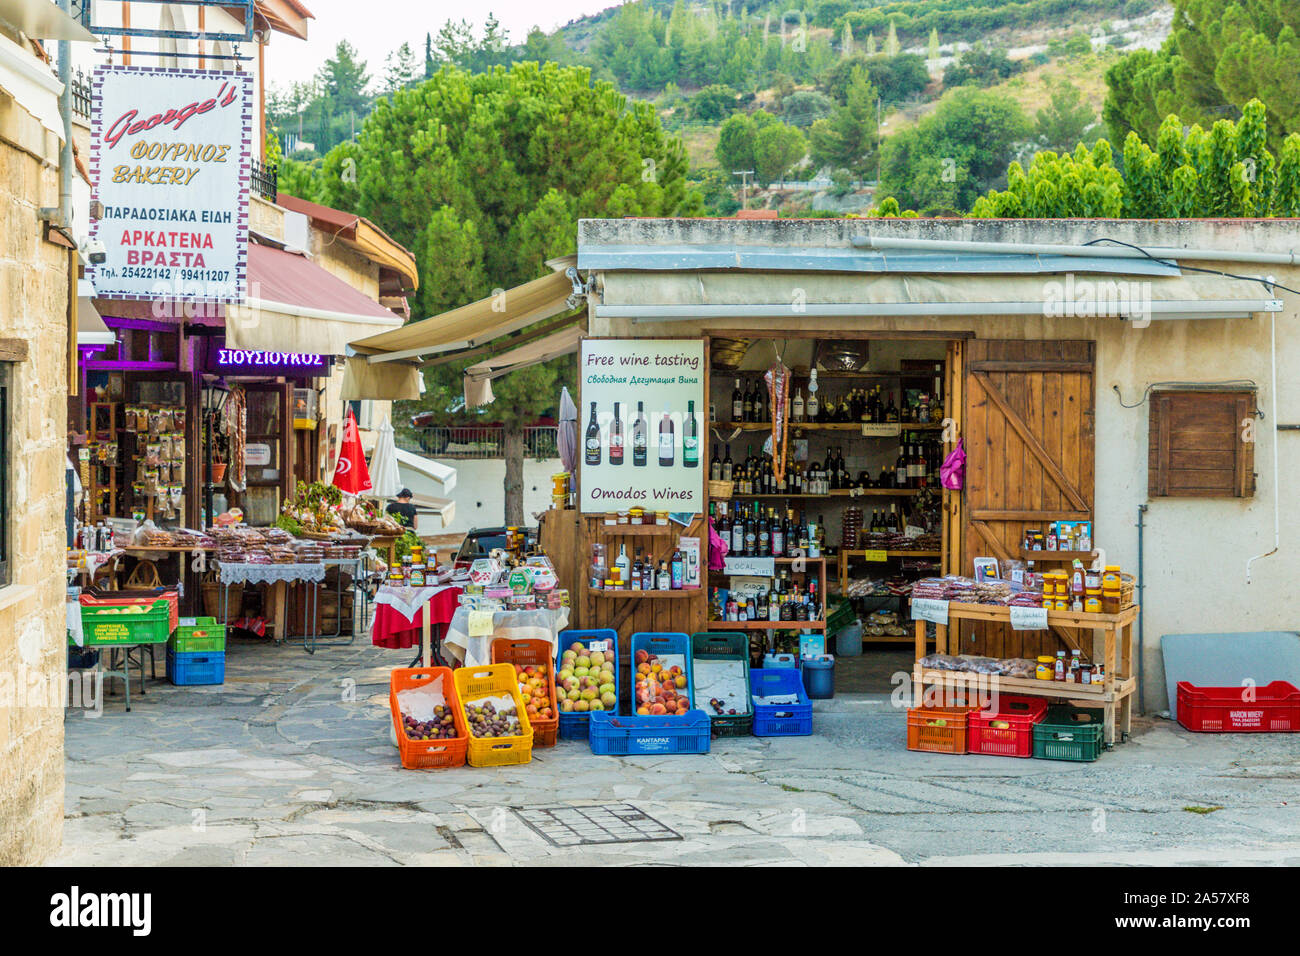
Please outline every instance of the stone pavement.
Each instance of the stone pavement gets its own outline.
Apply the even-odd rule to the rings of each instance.
[[[1195,736],[1166,721],[1140,721],[1133,740],[1090,764],[908,753],[904,746],[905,716],[881,696],[856,695],[817,703],[814,737],[715,739],[709,755],[625,758],[595,757],[584,743],[561,741],[556,748],[536,750],[531,764],[510,768],[403,771],[390,738],[388,670],[408,663],[408,653],[361,646],[322,649],[312,658],[299,648],[236,644],[230,648],[224,686],[183,688],[152,681],[127,715],[118,696],[108,698],[101,718],[69,710],[66,722],[67,778],[64,845],[55,865],[406,865],[686,865],[1230,863],[1300,864],[1300,735]],[[524,825],[509,808],[627,802],[681,834],[682,840],[557,849]]]

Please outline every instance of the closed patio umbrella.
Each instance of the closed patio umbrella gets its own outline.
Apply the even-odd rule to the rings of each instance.
[[[576,463],[577,435],[577,423],[578,415],[577,408],[569,393],[567,387],[563,387],[560,400],[559,421],[557,432],[557,440],[560,457],[565,471],[573,473]]]
[[[395,447],[394,430],[388,418],[385,418],[378,429],[377,440],[370,461],[370,472],[373,485],[372,494],[379,498],[393,498],[402,487]]]

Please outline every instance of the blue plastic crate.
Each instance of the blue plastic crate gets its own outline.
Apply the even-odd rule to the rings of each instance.
[[[597,755],[689,754],[708,753],[710,748],[711,724],[709,716],[702,710],[692,710],[683,715],[641,716],[620,716],[602,712],[591,713],[589,724],[591,751]]]
[[[692,660],[692,640],[687,634],[678,632],[636,632],[630,637],[629,672],[631,682],[632,710],[636,710],[635,689],[636,653],[642,649],[655,656],[678,655],[684,659],[684,672],[687,680],[685,689],[691,708],[695,708],[693,667]]]
[[[612,713],[617,714],[622,708],[621,671],[618,653],[618,634],[612,629],[602,629],[582,630],[574,629],[562,631],[558,636],[555,665],[555,674],[559,672],[562,654],[572,643],[579,642],[590,648],[593,642],[608,641],[614,655],[616,693],[620,699]],[[588,740],[590,713],[568,713],[560,712],[559,717],[559,735],[561,739]]]
[[[804,688],[799,670],[790,668],[756,669],[750,671],[751,694],[754,698],[754,717],[753,735],[758,736],[799,736],[812,734],[812,705]],[[791,705],[760,705],[758,697],[794,694],[798,696],[798,703]]]
[[[225,652],[213,652],[173,653],[169,651],[167,655],[167,677],[175,685],[218,685],[224,683],[225,660]]]

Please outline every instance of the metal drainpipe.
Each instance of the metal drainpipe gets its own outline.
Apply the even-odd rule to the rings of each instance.
[[[59,97],[59,109],[63,124],[63,143],[60,156],[59,187],[59,206],[55,208],[44,207],[39,212],[40,218],[67,232],[71,239],[72,215],[72,179],[74,163],[71,114],[72,110],[70,41],[62,40],[57,42],[58,74],[63,87]],[[70,0],[58,0],[58,8],[67,15],[71,15]]]
[[[1137,649],[1138,683],[1137,687],[1139,714],[1145,714],[1144,699],[1144,682],[1145,670],[1143,654],[1144,640],[1144,614],[1143,610],[1144,580],[1144,516],[1148,509],[1148,504],[1139,504],[1138,509],[1138,570],[1136,587],[1139,610],[1137,620]]]

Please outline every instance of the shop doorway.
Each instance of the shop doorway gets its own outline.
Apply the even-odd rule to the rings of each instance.
[[[743,330],[711,332],[707,340],[710,368],[708,445],[703,451],[712,477],[733,476],[731,496],[710,499],[709,506],[721,534],[730,534],[739,522],[769,528],[795,541],[809,529],[818,537],[826,571],[820,627],[805,632],[802,648],[796,631],[774,632],[757,621],[744,625],[751,641],[751,661],[760,661],[764,651],[797,654],[819,646],[836,655],[836,686],[841,692],[886,693],[895,688],[897,673],[911,673],[915,645],[906,603],[911,580],[947,572],[961,554],[960,494],[944,492],[938,479],[940,466],[960,430],[959,382],[953,379],[965,342],[949,333],[771,332]],[[783,483],[772,476],[770,400],[762,376],[778,359],[793,371],[789,392],[790,426]],[[816,588],[806,577],[783,580],[780,562],[773,583],[712,578],[711,588],[741,589],[762,604],[772,599],[763,589]],[[836,632],[856,621],[862,621],[861,652],[853,656],[836,648]],[[730,622],[710,620],[709,629],[726,628]]]

